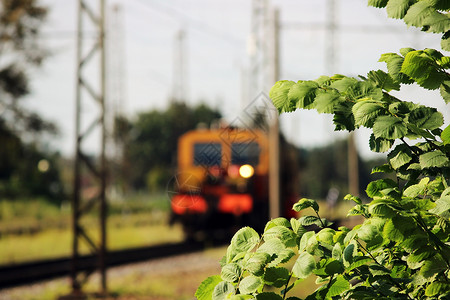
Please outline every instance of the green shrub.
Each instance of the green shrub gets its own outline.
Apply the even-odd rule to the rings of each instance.
[[[371,71],[365,76],[354,78],[338,75],[307,81],[278,81],[269,94],[280,113],[303,109],[314,109],[321,113],[333,113],[335,129],[352,131],[362,126],[373,130],[369,142],[372,152],[387,152],[387,163],[373,169],[373,172],[394,173],[396,180],[382,179],[370,182],[365,191],[372,202],[365,204],[357,197],[348,194],[345,199],[355,202],[355,206],[349,211],[349,215],[362,215],[365,221],[351,229],[342,227],[334,231],[327,220],[320,218],[317,202],[310,199],[301,199],[292,208],[298,212],[311,207],[315,214],[291,220],[277,218],[268,222],[262,235],[248,227],[240,229],[232,239],[222,263],[222,274],[210,277],[201,284],[196,293],[197,299],[300,299],[287,296],[293,287],[309,276],[317,276],[318,289],[305,299],[450,299],[450,190],[448,186],[450,171],[450,125],[442,130],[444,123],[442,114],[433,108],[400,100],[388,93],[393,90],[400,90],[401,85],[415,83],[428,90],[439,89],[442,97],[446,103],[450,102],[450,58],[433,49],[417,50],[403,47],[398,53],[383,54],[379,60],[387,64],[387,73],[381,70]],[[389,17],[402,18],[407,25],[421,27],[425,32],[444,33],[441,46],[445,50],[450,50],[450,20],[446,13],[450,8],[450,1],[418,0],[369,0],[369,6],[386,7]],[[316,225],[318,231],[307,231],[308,225]]]

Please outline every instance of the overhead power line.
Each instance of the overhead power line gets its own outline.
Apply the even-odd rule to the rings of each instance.
[[[164,14],[176,20],[187,24],[189,28],[198,32],[209,36],[217,39],[230,45],[230,46],[242,48],[242,45],[245,44],[245,40],[213,27],[206,23],[198,20],[172,7],[166,5],[162,5],[154,1],[142,0],[135,0],[135,2],[149,10],[156,11],[160,13]]]

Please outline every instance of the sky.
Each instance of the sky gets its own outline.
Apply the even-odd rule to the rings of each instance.
[[[174,92],[175,72],[181,68],[175,66],[177,51],[177,35],[182,29],[185,33],[183,59],[186,102],[193,105],[204,103],[221,110],[226,120],[231,123],[242,114],[242,108],[254,98],[247,90],[250,61],[248,47],[251,30],[251,0],[106,0],[107,20],[117,20],[115,27],[108,25],[106,35],[110,42],[108,50],[108,74],[113,80],[122,79],[122,83],[108,90],[117,99],[117,95],[123,95],[121,103],[114,106],[131,118],[135,118],[138,112],[166,108]],[[334,60],[331,66],[327,49],[329,32],[325,27],[328,15],[327,0],[268,0],[271,7],[277,7],[280,12],[280,79],[297,80],[315,79],[322,75],[328,75],[332,72],[351,76],[364,75],[370,70],[387,69],[378,60],[382,53],[395,52],[404,47],[420,49],[427,47],[439,49],[439,35],[427,34],[406,26],[401,20],[388,19],[384,10],[368,7],[365,0],[335,1],[335,18],[336,22]],[[40,69],[32,71],[32,92],[26,99],[26,106],[39,112],[46,118],[55,122],[60,128],[60,136],[48,142],[48,147],[56,149],[69,156],[74,153],[75,135],[76,45],[77,12],[78,0],[41,0],[50,10],[47,22],[42,29],[42,45],[52,53]],[[313,111],[298,111],[280,116],[280,127],[290,142],[308,148],[323,145],[346,134],[334,134],[330,115],[320,115]],[[440,98],[438,92],[426,92],[414,85],[402,87],[401,91],[395,94],[403,99],[436,107],[443,113],[447,125],[450,118],[449,109]],[[364,157],[371,157],[368,145],[368,131],[360,130],[356,133],[357,148]],[[86,77],[98,84],[97,61],[95,56],[91,67],[86,69]],[[100,142],[97,134],[89,138],[87,149],[95,152]],[[87,120],[96,112],[96,107],[88,103],[83,110]],[[111,12],[114,5],[120,6],[118,17],[113,18]],[[93,39],[88,35],[84,44],[89,45]],[[86,26],[86,32],[92,32],[92,27]],[[270,88],[270,84],[262,88],[267,92]],[[86,1],[94,5],[98,1]]]

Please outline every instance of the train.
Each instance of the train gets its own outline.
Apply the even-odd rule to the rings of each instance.
[[[187,239],[196,239],[214,236],[226,236],[243,226],[250,226],[261,232],[269,218],[269,184],[268,180],[269,166],[269,142],[267,133],[259,129],[220,128],[218,129],[199,129],[190,131],[182,135],[178,140],[177,161],[177,172],[170,182],[168,189],[171,200],[171,223],[181,223]],[[292,215],[291,207],[297,198],[293,182],[296,178],[291,159],[285,150],[281,160],[282,173],[281,178],[281,207],[284,216],[288,217]]]

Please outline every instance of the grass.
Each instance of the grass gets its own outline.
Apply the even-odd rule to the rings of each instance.
[[[0,239],[0,264],[9,264],[51,258],[67,256],[71,255],[72,234],[70,228],[64,229],[50,229],[30,235],[9,235]],[[107,237],[108,249],[114,250],[159,244],[170,242],[178,242],[183,240],[183,233],[180,226],[176,226],[170,227],[165,224],[157,224],[137,225],[129,222],[121,224],[120,228],[113,225],[118,220],[112,220],[108,222]],[[85,254],[89,252],[86,244],[81,243],[81,252]],[[91,232],[93,237],[99,231],[91,228]]]
[[[66,204],[59,207],[49,203],[42,199],[16,199],[0,201],[0,265],[51,258],[67,256],[71,255],[72,234],[70,205]],[[152,245],[170,242],[177,242],[183,239],[182,229],[178,226],[171,227],[167,225],[168,214],[170,203],[164,195],[135,194],[125,200],[112,199],[109,208],[109,216],[107,220],[107,241],[108,249],[113,250]],[[99,225],[98,217],[92,214],[84,216],[82,221],[94,240],[99,240]],[[81,253],[88,253],[88,246],[81,242]]]

